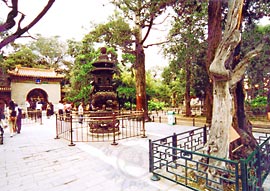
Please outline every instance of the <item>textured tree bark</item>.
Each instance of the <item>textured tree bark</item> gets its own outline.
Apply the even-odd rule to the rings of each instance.
[[[206,111],[205,116],[206,114],[206,123],[209,124],[211,123],[212,115],[213,95],[212,96],[213,90],[212,80],[210,75],[209,70],[210,65],[214,58],[215,54],[215,52],[221,40],[222,34],[222,29],[221,24],[222,18],[221,20],[222,11],[221,9],[222,1],[211,0],[209,1],[208,10],[208,40],[207,38],[208,44],[206,66],[208,73],[209,78],[209,82],[206,88],[205,97],[205,106],[204,106]]]
[[[234,104],[233,95],[231,90],[243,77],[245,70],[245,66],[247,62],[240,62],[238,67],[236,67],[233,71],[231,67],[232,66],[234,53],[235,49],[241,41],[241,37],[239,29],[239,22],[241,21],[243,2],[243,0],[230,0],[229,3],[229,9],[228,16],[224,33],[223,37],[216,50],[214,58],[209,68],[209,74],[212,78],[213,82],[213,108],[212,115],[211,128],[208,141],[205,147],[205,151],[212,156],[228,159],[230,155],[229,151],[230,141],[230,129],[233,125],[233,116],[235,116]],[[209,167],[207,170],[208,174],[218,181],[218,177],[221,175],[216,170]],[[209,164],[213,166],[218,166],[222,168],[226,168],[224,163],[216,160],[209,160]],[[216,186],[222,189],[223,185],[218,185]]]
[[[237,27],[237,22],[240,15],[238,11],[242,9],[243,4],[242,0],[232,0],[229,4],[229,11],[224,36],[217,49],[215,55],[214,59],[209,68],[210,75],[212,76],[213,82],[213,111],[212,116],[211,129],[208,143],[207,143],[209,154],[223,158],[228,158],[229,154],[229,128],[232,126],[233,110],[234,107],[231,92],[230,94],[232,72],[228,66],[230,66],[232,62],[232,58],[234,50],[240,41],[240,33]]]
[[[146,96],[146,83],[145,78],[146,80],[145,73],[145,55],[142,42],[142,30],[140,26],[139,25],[135,28],[137,28],[136,41],[136,51],[135,49],[136,55],[135,71],[136,87],[136,110],[142,111],[143,109],[145,120],[148,121],[149,120],[148,113],[147,101]],[[138,24],[140,20],[140,18],[136,17],[137,21]]]
[[[186,86],[185,90],[186,88],[185,92],[186,112],[186,116],[189,117],[191,116],[191,109],[190,100],[191,102],[190,93],[190,84],[191,76],[191,72],[189,67],[191,63],[190,63],[191,61],[190,60],[186,62]]]
[[[136,86],[136,109],[138,110],[142,110],[146,111],[147,109],[145,108],[146,102],[146,98],[145,79],[145,57],[144,52],[142,47],[136,49],[136,61],[135,68]]]

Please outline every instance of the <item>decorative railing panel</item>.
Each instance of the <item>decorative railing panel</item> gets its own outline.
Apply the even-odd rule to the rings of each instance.
[[[225,190],[244,191],[254,191],[261,190],[263,183],[270,171],[270,137],[260,135],[256,137],[259,144],[258,148],[246,159],[242,159],[239,161],[227,160],[204,154],[201,149],[202,149],[207,140],[208,128],[205,127],[179,134],[177,134],[153,141],[149,140],[149,171],[153,173],[152,180],[159,180],[160,176],[176,183],[192,189],[193,190],[206,190],[221,191]],[[214,165],[210,165],[209,161],[215,161]]]

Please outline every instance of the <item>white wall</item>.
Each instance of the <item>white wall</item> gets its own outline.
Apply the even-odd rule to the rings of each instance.
[[[57,104],[61,98],[61,90],[60,83],[52,82],[51,82],[47,84],[39,84],[23,82],[11,82],[11,99],[13,99],[18,105],[23,106],[24,106],[26,99],[27,96],[30,91],[34,89],[41,89],[47,93],[48,97],[48,101],[54,103],[52,104]]]

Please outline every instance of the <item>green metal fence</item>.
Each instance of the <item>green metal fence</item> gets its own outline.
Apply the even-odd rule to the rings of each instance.
[[[270,144],[268,135],[263,137],[259,135],[259,146],[254,152],[250,154],[248,158],[237,161],[223,159],[204,154],[200,151],[203,147],[207,140],[208,128],[204,127],[198,129],[178,134],[177,134],[153,141],[149,140],[149,171],[153,173],[152,180],[159,180],[161,177],[194,190],[206,190],[221,191],[225,190],[246,191],[257,191],[261,190],[264,181],[269,173],[270,167]],[[209,160],[215,161],[217,165],[210,165]]]
[[[266,136],[259,136],[258,140],[259,144],[259,146],[245,159],[241,159],[240,161],[241,167],[241,171],[243,175],[241,178],[242,178],[242,190],[253,191],[258,191],[262,190],[262,186],[270,170],[270,138],[266,133]]]

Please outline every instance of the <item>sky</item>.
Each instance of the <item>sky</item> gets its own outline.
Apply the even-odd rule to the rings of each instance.
[[[30,29],[30,33],[33,34],[39,33],[45,36],[55,36],[59,35],[61,38],[66,39],[74,38],[79,41],[87,32],[86,28],[90,26],[90,22],[100,23],[105,22],[107,18],[113,11],[113,6],[108,3],[108,0],[55,0],[54,4],[42,18],[34,27]],[[19,0],[19,10],[27,15],[24,23],[27,24],[44,8],[48,0]]]
[[[109,3],[109,0],[56,0],[52,6],[49,10],[37,24],[29,30],[31,35],[40,34],[45,37],[60,36],[62,40],[72,39],[72,38],[79,41],[88,33],[92,22],[97,24],[106,22],[108,17],[112,14],[114,10],[114,6]],[[19,0],[19,9],[21,12],[26,14],[25,20],[21,25],[26,25],[35,18],[38,13],[44,8],[48,0]],[[146,57],[146,70],[158,66],[162,68],[168,64],[168,62],[163,56],[161,51],[159,47],[152,46],[152,47],[145,49]],[[149,44],[157,42],[163,41],[166,35],[166,32],[160,30],[158,31],[150,31],[150,39],[145,43]],[[1,0],[0,3],[0,18],[5,19],[9,10],[4,8],[5,6]],[[23,43],[27,41],[25,38],[21,40],[17,40],[16,42]],[[270,23],[269,18],[268,21],[263,21]]]
[[[92,22],[97,24],[101,23],[105,23],[114,10],[114,6],[109,3],[109,0],[55,0],[54,4],[36,25],[32,27],[29,31],[31,35],[40,34],[45,37],[60,36],[62,40],[70,39],[81,40],[89,31]],[[38,13],[44,8],[47,3],[47,0],[19,0],[19,4],[18,7],[21,12],[26,14],[25,20],[22,24],[22,26],[29,24],[29,22],[35,18]],[[145,50],[146,56],[146,69],[149,69],[154,66],[158,65],[162,66],[167,65],[167,61],[163,57],[158,47],[151,47]],[[157,32],[151,32],[151,38],[148,43],[158,42],[156,41],[165,37],[166,36],[159,31]],[[9,10],[2,9],[6,6],[0,1],[0,18],[5,18]],[[27,42],[26,38],[15,41],[21,43]]]

